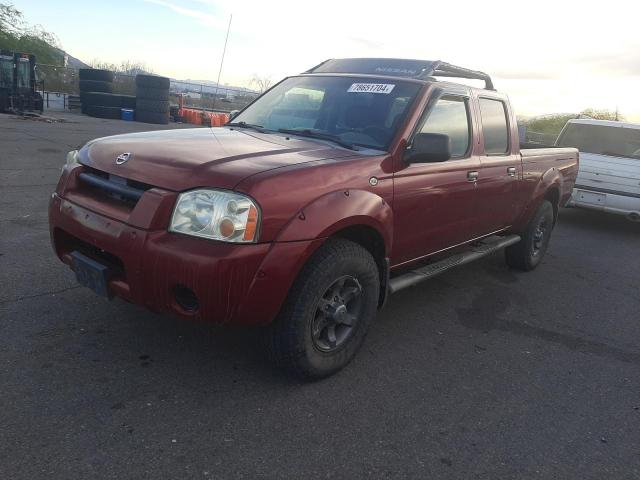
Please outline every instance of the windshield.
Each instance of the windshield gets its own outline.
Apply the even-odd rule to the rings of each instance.
[[[569,123],[558,139],[557,145],[565,147],[575,147],[581,152],[640,159],[640,129],[636,129],[610,126],[604,125],[597,125],[574,123]]]
[[[409,108],[420,88],[420,84],[389,79],[381,80],[365,78],[318,76],[288,78],[266,93],[233,119],[233,123],[243,123],[262,127],[266,130],[302,130],[309,136],[314,133],[318,136],[332,137],[344,143],[380,149],[387,149],[397,129],[405,117]]]
[[[0,87],[12,87],[13,71],[13,59],[8,59],[0,58]]]

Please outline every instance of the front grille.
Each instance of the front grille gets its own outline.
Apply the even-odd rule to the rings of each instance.
[[[136,181],[111,174],[89,167],[85,166],[83,172],[79,174],[78,178],[82,186],[89,189],[94,193],[104,195],[125,204],[131,208],[135,206],[146,190],[153,188],[153,186]]]

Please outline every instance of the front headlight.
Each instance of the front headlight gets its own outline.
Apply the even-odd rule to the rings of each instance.
[[[78,153],[77,149],[72,151],[68,152],[66,159],[66,165],[70,167],[78,163]]]
[[[169,231],[229,242],[248,243],[257,241],[259,214],[256,204],[249,198],[241,194],[227,191],[202,189],[187,192],[180,194],[174,208]]]

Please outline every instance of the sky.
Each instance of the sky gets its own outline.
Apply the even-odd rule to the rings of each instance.
[[[588,108],[619,110],[629,121],[640,122],[640,1],[578,2],[563,0],[498,1],[494,0],[404,1],[367,1],[327,0],[313,1],[269,0],[12,0],[28,22],[41,25],[58,36],[62,47],[70,54],[86,62],[96,59],[113,63],[128,60],[144,62],[156,73],[179,79],[216,80],[229,19],[233,15],[221,83],[247,87],[252,76],[271,77],[274,81],[303,71],[329,58],[362,57],[388,57],[439,60],[490,73],[497,89],[508,94],[517,113],[522,116],[578,112]]]

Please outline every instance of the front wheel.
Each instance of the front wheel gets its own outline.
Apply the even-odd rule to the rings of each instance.
[[[330,239],[314,254],[299,274],[277,319],[264,331],[267,353],[276,364],[297,376],[305,378],[320,378],[333,374],[347,365],[356,354],[366,335],[371,321],[376,313],[379,296],[380,281],[378,268],[371,254],[360,245],[346,239]]]
[[[524,271],[530,271],[534,269],[538,266],[545,254],[548,247],[554,224],[554,213],[552,204],[546,200],[541,204],[536,213],[522,234],[522,240],[516,244],[506,248],[505,253],[507,264],[512,268]]]

